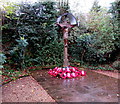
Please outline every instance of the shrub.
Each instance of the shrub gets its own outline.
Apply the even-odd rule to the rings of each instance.
[[[72,40],[74,44],[70,44],[69,47],[69,55],[73,57],[75,59],[89,63],[98,64],[108,63],[117,59],[118,54],[119,56],[120,42],[119,44],[120,38],[120,34],[118,26],[119,20],[119,2],[114,4],[113,7],[111,9],[112,17],[111,15],[105,8],[101,8],[97,3],[99,2],[96,2],[92,8],[94,10],[91,10],[88,16],[86,24],[86,31],[82,32],[84,30],[80,29],[82,31],[80,32],[75,31],[75,34],[71,34],[76,38]],[[77,35],[77,39],[76,37]]]
[[[10,51],[10,54],[11,58],[7,61],[9,64],[14,63],[12,64],[17,64],[18,68],[23,68],[22,66],[26,67],[24,66],[41,65],[48,65],[55,64],[60,65],[62,60],[63,52],[63,42],[62,42],[58,32],[58,27],[59,26],[55,25],[57,16],[58,16],[58,13],[54,2],[38,2],[40,3],[30,4],[19,4],[19,9],[12,13],[10,19],[6,18],[9,16],[6,17],[5,21],[4,26],[7,25],[7,28],[3,28],[3,40],[6,44],[8,42],[4,41],[7,40],[8,36],[10,37],[10,42],[12,43],[7,50],[7,52]],[[24,37],[24,39],[19,39],[19,37]],[[12,33],[9,31],[13,30]],[[25,43],[27,45],[24,47]],[[27,42],[26,40],[27,38]]]
[[[117,61],[113,62],[112,66],[118,70],[120,70],[120,61]]]
[[[1,53],[0,54],[0,68],[3,68],[3,64],[6,62],[6,58],[5,54]]]
[[[25,39],[23,38],[25,37],[20,37],[19,41],[18,39],[16,39],[17,45],[14,46],[12,50],[10,50],[11,59],[13,63],[9,63],[11,64],[15,64],[16,63],[17,68],[24,69],[25,69],[25,58],[26,48],[28,44],[27,40]]]

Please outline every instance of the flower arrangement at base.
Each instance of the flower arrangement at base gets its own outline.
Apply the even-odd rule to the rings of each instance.
[[[86,74],[87,73],[83,70],[79,70],[78,68],[69,66],[70,67],[55,67],[54,69],[50,69],[48,72],[48,74],[52,75],[50,76],[58,77],[58,76],[64,79],[67,78],[73,78],[81,76],[85,76]]]

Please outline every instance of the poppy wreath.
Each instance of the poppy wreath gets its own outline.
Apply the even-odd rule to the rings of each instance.
[[[86,74],[87,73],[83,70],[79,70],[78,68],[69,66],[70,67],[56,67],[53,69],[49,69],[48,74],[55,77],[59,77],[58,76],[64,79],[69,78],[73,78],[81,76],[85,76]]]

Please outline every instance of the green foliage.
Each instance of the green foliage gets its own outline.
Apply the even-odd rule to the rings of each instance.
[[[98,36],[96,37],[98,41],[96,41],[95,47],[98,48],[99,48],[100,53],[105,54],[109,53],[116,49],[115,45],[116,41],[118,44],[118,34],[112,30],[114,30],[114,28],[111,22],[111,18],[109,13],[107,13],[107,10],[106,10],[102,8],[101,7],[101,11],[98,12],[94,11],[90,12],[90,17],[88,23],[89,28],[91,32],[92,30],[93,34],[95,34]]]
[[[3,31],[3,42],[5,49],[5,51],[11,50],[10,54],[11,58],[6,60],[9,64],[13,63],[16,65],[17,63],[18,68],[24,69],[26,67],[38,65],[56,65],[61,66],[61,64],[63,60],[63,44],[62,37],[60,33],[58,33],[59,28],[55,25],[56,21],[57,16],[58,18],[59,12],[67,12],[68,8],[68,4],[64,7],[60,7],[58,11],[54,2],[39,2],[41,3],[15,5],[14,7],[18,6],[20,8],[11,10],[15,12],[12,12],[8,11],[6,17],[4,18],[4,22],[2,27]],[[113,58],[114,52],[118,53],[118,52],[120,48],[120,31],[118,27],[119,27],[120,19],[119,2],[115,2],[113,3],[109,12],[104,8],[100,7],[97,1],[96,1],[93,6],[89,14],[87,19],[85,21],[85,16],[81,15],[80,14],[81,18],[79,21],[81,22],[79,27],[74,28],[69,37],[69,58],[71,61],[80,62],[84,62],[98,64],[105,62],[114,61],[117,57],[117,53]],[[15,40],[19,38],[20,37],[22,37],[18,40]],[[9,44],[8,46],[5,44]]]
[[[25,58],[26,48],[28,44],[27,40],[25,39],[23,38],[25,37],[20,37],[20,38],[18,41],[16,38],[17,45],[14,45],[16,46],[12,48],[14,49],[10,50],[10,53],[12,58],[10,59],[14,62],[12,63],[16,63],[18,68],[23,69],[25,69]]]
[[[62,50],[61,45],[61,41],[59,44],[58,41],[59,40],[58,37],[57,26],[55,26],[56,19],[57,15],[57,12],[54,6],[54,3],[52,2],[43,2],[45,3],[40,3],[30,6],[31,5],[25,7],[21,7],[21,12],[26,11],[26,7],[30,7],[29,8],[27,11],[29,13],[24,13],[25,16],[22,17],[28,16],[27,17],[29,18],[21,18],[20,24],[23,24],[19,26],[19,31],[22,35],[23,34],[27,35],[29,44],[29,50],[32,60],[33,64],[47,65],[48,64],[57,64],[61,62],[62,54],[60,53]],[[24,25],[24,29],[23,27]],[[58,50],[59,48],[59,52]]]
[[[18,19],[15,13],[16,10],[18,9],[19,5],[9,2],[5,2],[2,6],[1,12],[2,18],[2,27],[1,25],[2,32],[2,41],[3,45],[6,49],[6,45],[5,47],[4,45],[8,44],[11,45],[11,42],[15,40],[15,39],[14,35],[15,37],[17,33],[15,32],[17,32],[16,28],[17,20]]]
[[[115,1],[117,2],[113,2],[111,5],[111,8],[109,9],[109,13],[113,14],[112,15],[111,19],[111,23],[113,27],[113,32],[115,36],[115,45],[119,50],[120,48],[120,28],[119,30],[120,26],[120,1]]]
[[[95,46],[94,48],[94,44],[95,44],[97,40],[96,41],[96,36],[94,35],[92,35],[88,33],[85,34],[80,36],[77,40],[77,44],[74,44],[74,46],[70,46],[73,48],[70,48],[70,50],[72,57],[76,58],[77,59],[82,61],[96,64],[99,63],[106,61],[106,60],[103,55],[103,54],[99,52],[99,51]]]
[[[3,39],[4,43],[11,42],[12,40],[12,44],[9,46],[8,50],[12,50],[10,52],[11,59],[8,60],[9,64],[15,64],[16,67],[16,63],[18,68],[23,69],[26,67],[28,67],[34,65],[53,65],[51,64],[61,65],[62,61],[63,51],[63,42],[61,41],[61,37],[59,36],[58,29],[57,25],[55,25],[57,16],[58,16],[58,13],[54,2],[40,2],[42,3],[26,4],[21,4],[20,3],[18,11],[17,9],[13,15],[12,13],[11,19],[6,18],[4,27],[6,24],[7,26],[7,28],[3,28]],[[7,39],[9,36],[10,40],[8,41]],[[18,19],[16,19],[12,17],[16,17]],[[16,40],[20,37],[22,37],[18,40]],[[12,33],[10,32],[12,29]],[[27,42],[26,40],[27,38]]]
[[[3,69],[2,74],[2,85],[7,83],[13,80],[15,80],[22,77],[29,76],[30,74],[28,71],[27,73],[23,71],[18,71],[10,69]],[[0,72],[0,74],[1,74],[1,73]]]
[[[106,9],[102,8],[101,9],[99,12],[94,11],[90,12],[90,17],[88,22],[89,30],[93,33],[91,34],[95,35],[96,40],[93,45],[94,48],[97,49],[97,53],[102,54],[103,57],[100,57],[104,59],[101,59],[105,61],[105,58],[109,63],[109,60],[107,59],[109,59],[113,56],[111,56],[114,51],[117,50],[120,45],[119,41],[119,37],[120,35],[117,31],[113,25],[113,23],[116,27],[118,25],[110,21],[113,19],[111,19],[111,15],[108,13]],[[116,58],[115,56],[113,60]]]
[[[120,61],[115,61],[112,65],[113,67],[119,70],[120,70]]]
[[[114,7],[113,9],[114,9],[113,15],[112,17],[105,8],[101,8],[98,4],[98,2],[95,2],[88,16],[88,18],[86,22],[86,24],[87,25],[81,26],[82,22],[80,25],[81,27],[85,27],[84,26],[87,28],[83,30],[84,29],[80,28],[80,31],[74,31],[73,37],[77,37],[76,38],[72,38],[73,44],[70,44],[69,47],[70,47],[69,51],[69,55],[75,60],[75,59],[86,62],[96,64],[100,64],[116,60],[118,55],[117,53],[118,53],[120,46],[120,32],[118,26],[119,19],[114,19],[117,18],[118,18],[118,14],[115,13],[120,11],[117,11],[119,7],[118,7],[116,3],[117,9],[116,11]],[[115,15],[117,16],[114,16]],[[117,22],[114,22],[115,21]]]
[[[113,21],[117,23],[118,20],[119,22],[118,23],[120,27],[120,1],[116,1],[116,2],[111,3],[111,6],[109,10],[109,13],[112,13],[112,17]]]
[[[95,0],[91,9],[91,11],[97,12],[101,11],[101,6],[99,4],[98,0]]]
[[[49,44],[48,44],[41,49],[41,51],[39,51],[38,55],[37,60],[39,60],[39,64],[44,65],[54,65],[61,66],[62,65],[63,53],[62,55],[63,51],[63,43],[62,42],[60,43],[56,42],[58,41],[54,41],[52,42]]]
[[[6,58],[5,54],[1,53],[0,54],[0,69],[3,68],[3,64],[6,62]]]
[[[87,66],[87,68],[90,68],[92,70],[114,70],[114,68],[109,65],[102,66],[100,65],[98,66]]]

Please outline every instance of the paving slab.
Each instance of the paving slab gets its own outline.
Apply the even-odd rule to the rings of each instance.
[[[118,85],[119,79],[114,78],[97,73],[89,70],[86,70],[87,74],[86,76],[82,77],[81,76],[76,78],[68,79],[62,79],[50,76],[48,73],[48,70],[38,70],[33,72],[32,75],[36,80],[47,92],[50,96],[58,102],[118,102],[119,100],[119,90]]]

